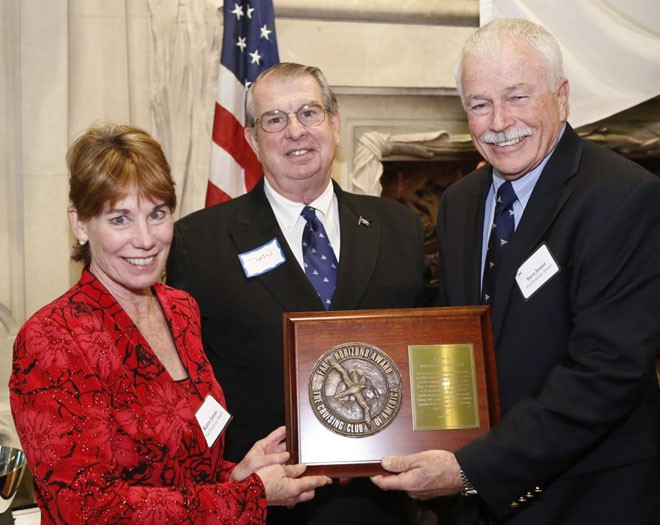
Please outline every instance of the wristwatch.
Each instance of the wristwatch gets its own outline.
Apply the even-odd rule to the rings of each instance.
[[[466,496],[470,496],[477,495],[477,491],[468,478],[462,468],[460,470],[460,474],[463,485],[463,488],[460,495]]]

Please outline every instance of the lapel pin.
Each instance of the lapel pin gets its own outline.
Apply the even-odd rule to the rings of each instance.
[[[359,216],[358,222],[358,226],[364,226],[369,227],[371,222],[361,216]]]

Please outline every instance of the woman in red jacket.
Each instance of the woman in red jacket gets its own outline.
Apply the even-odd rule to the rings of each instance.
[[[331,482],[323,476],[301,477],[304,465],[286,465],[283,427],[257,442],[239,465],[223,460],[223,429],[232,417],[226,412],[224,396],[202,349],[198,306],[188,294],[158,283],[171,245],[176,198],[168,164],[159,145],[146,132],[132,127],[111,125],[90,129],[71,146],[67,156],[70,174],[70,223],[78,242],[72,258],[85,264],[80,281],[67,292],[38,312],[24,324],[16,339],[10,388],[12,414],[34,478],[36,495],[42,514],[42,523],[264,523],[267,505],[291,505],[313,498],[315,488]]]

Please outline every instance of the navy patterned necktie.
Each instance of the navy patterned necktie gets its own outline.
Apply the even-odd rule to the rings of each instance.
[[[316,290],[325,308],[329,309],[335,288],[338,263],[325,229],[317,216],[314,208],[307,206],[300,213],[307,222],[305,226],[302,238],[303,258],[305,274]]]
[[[499,188],[497,192],[494,216],[489,239],[485,263],[482,287],[482,304],[491,304],[497,275],[503,255],[512,236],[515,228],[513,205],[517,198],[510,181],[505,181]]]

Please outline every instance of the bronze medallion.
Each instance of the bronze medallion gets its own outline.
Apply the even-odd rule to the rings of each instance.
[[[401,377],[397,366],[388,355],[375,346],[362,343],[346,343],[334,347],[325,353],[317,362],[311,372],[309,384],[309,395],[314,414],[325,427],[335,433],[350,437],[363,437],[375,434],[387,427],[396,418],[402,403]]]

